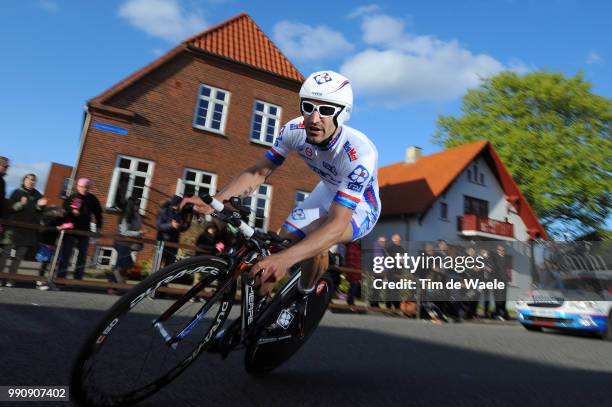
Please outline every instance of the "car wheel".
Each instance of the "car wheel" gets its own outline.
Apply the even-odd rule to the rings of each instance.
[[[542,331],[542,327],[538,326],[530,325],[522,325],[526,328],[525,329],[529,331],[540,332]]]

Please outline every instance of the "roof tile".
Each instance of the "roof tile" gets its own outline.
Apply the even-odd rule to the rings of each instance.
[[[248,14],[243,13],[236,16],[186,40],[186,44],[217,55],[273,73],[277,75],[302,82],[304,77],[259,27]]]

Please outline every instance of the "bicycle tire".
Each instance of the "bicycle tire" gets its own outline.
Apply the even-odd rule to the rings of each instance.
[[[168,384],[187,368],[205,349],[207,345],[221,327],[230,313],[236,290],[236,282],[227,273],[228,263],[223,259],[212,256],[197,256],[173,264],[151,275],[118,300],[107,312],[87,338],[80,350],[72,370],[70,387],[73,400],[82,405],[93,406],[112,406],[131,405],[148,397]],[[214,289],[214,283],[226,289],[216,298],[210,296],[204,304],[197,302],[188,302],[182,305],[172,317],[165,322],[167,331],[172,335],[178,333],[201,308],[208,307],[207,317],[195,326],[188,336],[173,349],[169,346],[152,322],[175,301],[159,298],[158,288],[171,284],[185,275],[192,275],[197,272],[202,273],[203,277],[202,289]],[[154,378],[140,382],[145,366],[149,360],[150,355],[152,360],[164,357]],[[141,351],[147,351],[147,342],[149,347],[141,366],[133,369]],[[134,388],[124,390],[126,377]],[[142,312],[149,306],[157,306],[153,312]],[[132,374],[139,369],[139,376],[134,380]],[[169,356],[173,362],[166,366],[166,360]],[[157,353],[152,348],[159,349]],[[140,324],[145,327],[136,327]]]
[[[257,376],[266,374],[279,367],[295,354],[311,336],[318,326],[325,313],[330,302],[334,288],[333,282],[328,275],[324,275],[317,283],[315,292],[308,300],[308,305],[304,328],[304,338],[293,337],[279,341],[264,343],[259,343],[260,338],[254,339],[251,343],[247,345],[244,361],[244,365],[246,370],[249,374]],[[278,315],[285,308],[282,304],[278,304]]]

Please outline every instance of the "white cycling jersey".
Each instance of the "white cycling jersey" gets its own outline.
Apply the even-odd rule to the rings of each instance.
[[[277,165],[281,165],[291,151],[295,151],[312,170],[320,176],[321,182],[309,197],[294,210],[283,226],[304,238],[303,228],[315,219],[326,214],[333,201],[355,210],[352,221],[353,231],[353,239],[361,238],[371,231],[379,217],[381,206],[377,179],[378,161],[378,153],[373,143],[362,133],[344,124],[339,132],[325,148],[308,143],[302,116],[292,120],[282,127],[274,142],[274,146],[266,152],[266,157]],[[312,210],[318,207],[318,213]]]

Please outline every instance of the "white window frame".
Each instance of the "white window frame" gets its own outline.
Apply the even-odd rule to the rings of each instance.
[[[183,172],[182,178],[178,180],[177,185],[176,191],[176,195],[184,196],[185,184],[193,185],[195,188],[195,195],[198,196],[199,191],[200,187],[208,187],[210,191],[210,195],[214,195],[216,193],[217,179],[217,175],[211,172],[189,168],[185,168]],[[196,181],[190,181],[186,180],[187,172],[192,172],[196,173]],[[205,175],[210,176],[211,180],[210,184],[203,183],[201,178]]]
[[[298,206],[297,205],[305,200],[310,194],[310,192],[308,192],[301,190],[296,190],[295,196],[294,199],[294,208]],[[298,194],[302,194],[304,195],[304,199],[303,200],[298,202],[298,199],[297,201]]]
[[[122,172],[130,173],[126,196],[130,197],[134,186],[134,176],[139,175],[146,177],[139,209],[141,214],[144,215],[147,204],[150,186],[154,168],[154,162],[146,159],[124,155],[118,155],[116,161],[110,185],[106,204],[106,208],[111,208],[112,204],[115,200],[119,179]],[[131,160],[130,169],[124,169],[119,167],[120,159],[127,159]],[[137,170],[138,162],[144,162],[148,164],[148,169],[146,173]]]
[[[268,184],[260,184],[267,187],[267,191],[266,195],[259,193],[259,187],[254,193],[250,195],[251,201],[249,207],[251,211],[248,224],[253,227],[255,227],[255,215],[257,207],[256,203],[258,199],[265,199],[264,216],[264,227],[260,230],[267,231],[269,226],[270,212],[271,203],[272,195],[272,186]]]
[[[282,115],[282,109],[280,106],[267,102],[261,100],[255,99],[253,105],[252,111],[251,126],[249,133],[249,140],[254,143],[261,144],[267,146],[272,146],[274,142],[274,137],[278,134]],[[269,119],[274,119],[276,120],[272,137],[272,141],[270,142],[265,141],[265,129],[267,129]],[[253,132],[254,134],[255,116],[262,116],[261,129],[259,138],[255,138]],[[269,113],[269,107],[273,107],[277,109],[277,114],[273,115]],[[263,104],[263,112],[257,111],[256,107],[258,103]]]
[[[200,84],[198,90],[197,98],[196,100],[192,123],[193,127],[207,131],[223,135],[225,134],[225,130],[227,119],[231,95],[229,91],[211,86],[206,84]],[[221,116],[221,125],[219,130],[212,127],[214,108],[216,104],[224,106]],[[198,112],[202,100],[208,101],[208,107],[204,125],[197,124]],[[226,95],[224,102],[216,98],[218,91],[224,92]],[[210,96],[202,96],[202,88],[210,88]]]
[[[116,250],[112,247],[108,246],[96,246],[95,255],[95,262],[96,268],[101,269],[106,269],[111,270],[116,265],[117,259],[117,254]],[[100,258],[108,258],[108,256],[101,256],[101,250],[110,250],[111,254],[109,260],[109,265],[100,265]]]

